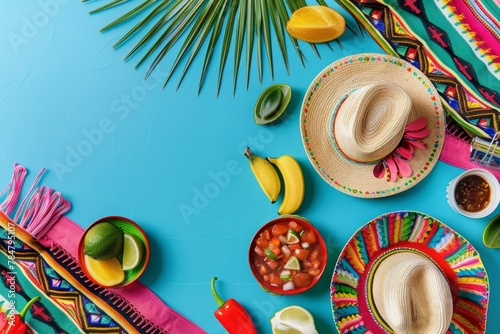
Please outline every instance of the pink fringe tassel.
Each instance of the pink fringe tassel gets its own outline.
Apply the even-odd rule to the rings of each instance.
[[[42,186],[41,188],[37,189],[29,201],[26,207],[23,211],[22,216],[18,224],[27,230],[31,235],[37,239],[39,239],[44,236],[47,232],[71,207],[69,202],[63,198],[60,192],[55,192],[49,188]]]
[[[8,190],[7,196],[3,203],[0,206],[0,210],[4,211],[8,216],[13,211],[17,204],[18,200],[20,196],[21,190],[24,183],[27,172],[26,168],[16,163],[14,166],[14,170],[12,178],[8,185],[0,192],[0,196],[1,195]]]
[[[36,177],[26,196],[21,203],[17,211],[13,220],[21,227],[25,228],[30,234],[38,240],[44,236],[47,232],[71,207],[69,202],[63,198],[60,192],[56,192],[44,186],[35,190],[31,198],[29,196],[33,191],[45,170],[43,168]],[[16,163],[14,166],[14,172],[11,181],[0,193],[1,196],[8,189],[8,196],[0,206],[0,209],[8,215],[14,210],[18,202],[27,173],[27,169]]]

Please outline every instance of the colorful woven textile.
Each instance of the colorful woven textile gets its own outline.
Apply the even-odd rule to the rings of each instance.
[[[25,206],[21,203],[15,222],[7,216],[16,207],[26,170],[16,164],[13,178],[8,187],[9,191],[7,197],[0,207],[0,279],[0,309],[7,313],[20,310],[33,296],[41,296],[41,300],[32,305],[26,317],[26,321],[33,332],[42,333],[178,333],[204,333],[206,332],[168,307],[150,290],[138,281],[124,287],[115,289],[105,289],[91,282],[82,271],[77,260],[77,246],[84,229],[62,215],[69,209],[69,203],[61,198],[61,194],[44,187],[35,191]]]
[[[465,132],[473,136],[491,137],[500,130],[500,8],[498,3],[490,0],[440,0],[434,1],[412,0],[388,0],[382,1],[360,0],[339,0],[337,1],[359,21],[386,52],[411,62],[429,77],[439,92],[446,111]],[[452,140],[446,140],[441,160],[462,168],[469,168],[470,164],[461,159],[468,158],[469,144]],[[465,151],[459,158],[454,158],[451,149]],[[447,132],[447,137],[452,138],[453,134]]]
[[[340,3],[356,17],[383,48],[390,54],[396,55],[410,62],[422,70],[433,82],[440,93],[447,110],[460,124],[473,133],[490,135],[499,131],[500,83],[500,7],[491,1],[442,0],[438,1],[408,0],[377,1],[355,0],[339,0]]]

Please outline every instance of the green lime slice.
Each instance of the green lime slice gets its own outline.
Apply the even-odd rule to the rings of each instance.
[[[135,269],[141,262],[144,256],[144,247],[143,243],[141,239],[135,235],[125,233],[124,236],[123,259],[123,270],[128,270]]]
[[[289,229],[287,235],[287,242],[290,244],[298,243],[300,240],[300,236],[297,232],[292,229]]]
[[[500,215],[496,215],[493,219],[492,218],[486,227],[483,233],[483,242],[486,247],[491,248],[500,248]]]
[[[297,257],[293,256],[292,256],[285,265],[284,268],[284,269],[293,270],[300,270],[301,268],[300,260]]]

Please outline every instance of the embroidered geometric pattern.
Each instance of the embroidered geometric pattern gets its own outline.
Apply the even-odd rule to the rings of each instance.
[[[56,245],[46,250],[56,262],[58,269],[54,268],[43,259],[38,252],[18,239],[12,240],[4,227],[0,225],[0,256],[5,258],[11,253],[17,267],[15,280],[16,284],[16,294],[22,297],[26,302],[31,299],[25,290],[26,282],[40,291],[55,304],[85,333],[127,333],[127,331],[104,310],[100,308],[87,296],[82,293],[61,276],[58,272],[68,272],[90,291],[94,298],[99,298],[105,301],[111,311],[120,313],[128,322],[128,326],[134,328],[137,332],[158,333],[166,333],[165,331],[143,317],[130,303],[111,291],[98,286],[88,280],[83,274],[76,260]],[[65,321],[56,318],[42,302],[38,301],[31,307],[30,311],[34,318],[49,326],[57,333],[68,333],[58,325]],[[4,293],[5,289],[9,290],[12,279],[12,269],[0,263],[0,276],[3,284],[0,288],[0,293]],[[58,312],[59,318],[64,313]],[[22,279],[23,285],[19,276],[22,274]]]
[[[358,21],[362,24],[385,51],[408,61],[425,73],[431,80],[438,90],[447,110],[460,125],[472,133],[484,136],[492,136],[500,130],[500,99],[498,75],[500,68],[500,48],[488,48],[483,40],[498,40],[499,32],[499,20],[483,6],[478,6],[479,0],[472,3],[465,1],[440,1],[443,5],[439,7],[432,3],[420,0],[374,1],[360,0],[339,0],[340,4],[353,14]],[[458,48],[454,29],[449,29],[450,22],[444,18],[450,16],[463,29],[469,29],[461,38],[462,45]],[[474,16],[454,13],[459,9],[475,6],[483,10]],[[474,53],[466,59],[464,55],[458,54],[457,50],[462,51],[464,46],[468,49],[475,47]],[[482,35],[474,33],[474,28],[478,33],[480,29]],[[458,7],[462,2],[467,4]]]

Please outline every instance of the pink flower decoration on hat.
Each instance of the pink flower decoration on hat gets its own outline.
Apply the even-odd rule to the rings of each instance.
[[[406,125],[402,140],[393,152],[379,161],[375,166],[373,170],[373,173],[376,178],[382,178],[385,173],[387,181],[395,182],[398,177],[407,177],[412,175],[413,171],[408,161],[412,160],[415,149],[427,149],[427,145],[421,140],[426,138],[430,134],[430,130],[427,127],[427,120],[424,116]]]

